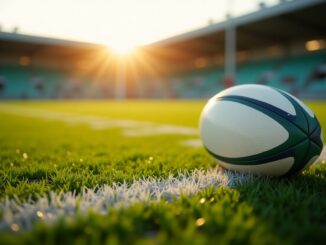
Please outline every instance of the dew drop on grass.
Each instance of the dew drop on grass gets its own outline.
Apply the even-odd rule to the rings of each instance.
[[[147,162],[150,163],[155,159],[151,156],[149,157]]]
[[[23,153],[23,159],[26,160],[28,159],[28,154],[27,153]]]
[[[201,204],[203,204],[207,201],[206,200],[205,198],[201,198],[200,201]]]
[[[199,227],[204,225],[205,223],[205,219],[204,218],[200,218],[196,220],[196,226],[198,226]]]
[[[44,216],[43,212],[39,211],[37,211],[36,214],[39,218],[43,218]]]
[[[13,231],[19,231],[20,228],[19,225],[14,223],[15,224],[13,224],[10,226]]]

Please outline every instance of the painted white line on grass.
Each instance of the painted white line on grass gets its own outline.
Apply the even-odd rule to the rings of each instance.
[[[166,134],[189,135],[198,135],[198,129],[190,127],[155,123],[143,121],[130,120],[118,119],[109,119],[104,117],[94,116],[80,115],[71,113],[61,112],[57,112],[33,108],[26,108],[22,106],[18,106],[6,104],[0,104],[0,111],[6,113],[22,116],[34,117],[49,120],[62,121],[68,124],[74,125],[75,124],[84,124],[89,125],[91,128],[100,130],[104,129],[115,128],[119,128],[124,129],[123,135],[131,137],[145,136],[149,136]]]
[[[162,134],[170,134],[189,135],[196,135],[197,133],[197,129],[188,127],[175,126],[171,125],[159,125],[157,126],[152,126],[144,128],[134,129],[124,130],[123,135],[128,136],[148,136]]]
[[[138,137],[160,135],[165,134],[188,135],[192,136],[194,135],[198,135],[198,131],[196,128],[181,126],[155,123],[143,121],[116,119],[112,119],[96,116],[79,115],[71,113],[50,111],[33,108],[26,108],[22,106],[18,106],[5,104],[0,104],[0,112],[22,116],[34,117],[49,120],[62,121],[69,125],[84,124],[89,125],[91,128],[99,130],[113,128],[119,128],[123,129],[122,134],[129,137]],[[200,139],[191,139],[180,142],[183,145],[189,147],[201,147],[202,145]],[[319,161],[326,161],[326,149],[325,146],[319,158]]]
[[[148,203],[161,200],[172,201],[173,198],[178,198],[181,194],[190,196],[212,186],[217,187],[217,186],[232,187],[245,181],[252,179],[252,175],[248,175],[238,174],[217,168],[207,170],[195,170],[191,172],[179,172],[176,177],[170,176],[166,179],[150,177],[136,180],[129,185],[125,183],[119,184],[116,183],[111,186],[106,185],[101,187],[97,187],[92,189],[84,188],[80,194],[70,193],[58,193],[51,192],[49,196],[39,197],[36,201],[30,200],[23,202],[16,198],[12,199],[7,198],[0,202],[0,213],[3,213],[3,217],[0,221],[0,230],[7,229],[31,229],[35,223],[41,220],[49,224],[53,223],[60,218],[69,218],[73,217],[77,214],[87,215],[90,210],[102,214],[108,213],[110,208],[120,208],[127,207],[134,203]]]
[[[190,147],[199,148],[197,147],[202,147],[203,145],[201,140],[199,139],[188,139],[190,140],[185,140],[181,142],[182,144],[182,145]]]

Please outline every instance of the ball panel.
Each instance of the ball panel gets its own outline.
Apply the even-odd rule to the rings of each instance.
[[[258,174],[262,175],[279,176],[285,175],[292,167],[294,163],[294,159],[293,157],[290,157],[286,158],[270,162],[258,165],[234,165],[221,161],[219,161],[220,165],[225,168],[231,170],[237,171],[240,172]]]
[[[309,153],[308,151],[306,162],[307,161],[314,156],[318,156],[320,155],[322,151],[322,147],[321,147],[314,142],[312,141],[309,143],[311,144],[309,149]]]
[[[301,101],[289,93],[284,91],[282,91],[282,93],[287,94],[289,96],[298,103],[307,114],[312,118],[314,118],[315,115],[314,115],[313,111],[309,108]]]
[[[259,111],[270,117],[276,121],[284,127],[289,133],[289,138],[286,142],[267,151],[258,154],[245,157],[231,158],[223,157],[211,151],[206,147],[206,150],[217,159],[226,162],[234,164],[243,165],[256,165],[288,157],[293,155],[293,146],[301,145],[305,145],[305,147],[308,147],[307,134],[303,130],[298,127],[285,116],[283,112],[280,116],[277,112],[270,110],[270,107],[264,107],[266,103],[257,101],[252,99],[248,99],[240,96],[225,96],[227,97],[218,98],[218,100],[212,100],[207,104],[214,104],[218,101],[230,101],[242,104]],[[306,121],[303,115],[302,116],[304,121]],[[301,151],[305,152],[306,148]],[[214,134],[215,130],[211,132]]]
[[[289,134],[285,128],[275,120],[259,111],[245,105],[231,101],[210,101],[202,113],[200,128],[202,139],[206,148],[214,154],[230,158],[239,158],[258,154],[274,148],[284,143],[289,138]]]
[[[321,148],[323,147],[323,142],[320,136],[321,132],[321,127],[318,125],[317,125],[310,134],[309,137],[310,140]]]
[[[285,95],[294,105],[297,112],[297,116],[293,118],[292,122],[304,131],[308,138],[309,138],[322,147],[323,147],[323,144],[319,136],[319,132],[321,129],[320,124],[315,116],[311,110],[302,102],[298,99],[291,95],[283,91],[279,92]]]
[[[267,115],[269,115],[274,118],[276,114],[280,116],[285,119],[292,124],[293,124],[305,134],[309,134],[309,130],[313,128],[313,126],[309,127],[309,125],[318,125],[316,118],[310,118],[308,114],[305,111],[293,98],[286,94],[281,91],[279,92],[292,104],[296,111],[296,115],[292,115],[277,107],[268,103],[258,100],[254,99],[244,96],[232,95],[216,98],[218,100],[226,100],[237,101],[240,103],[242,103],[261,111]],[[293,127],[293,125],[290,126]]]
[[[219,97],[230,96],[228,95],[244,96],[250,98],[267,103],[276,107],[292,115],[296,115],[296,112],[294,107],[290,101],[286,98],[278,91],[270,87],[262,85],[252,85],[248,84],[250,85],[242,85],[230,88],[218,94],[215,98]]]
[[[294,174],[301,171],[314,156],[319,156],[321,152],[321,148],[319,146],[309,139],[308,139],[303,142],[293,147],[293,155],[295,159],[293,166],[287,174],[289,175]]]

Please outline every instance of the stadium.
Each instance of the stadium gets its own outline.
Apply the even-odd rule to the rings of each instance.
[[[198,126],[201,113],[208,100],[221,91],[239,85],[253,84],[269,86],[286,92],[304,101],[317,117],[321,128],[318,137],[326,138],[326,2],[322,0],[283,0],[270,5],[260,2],[255,10],[237,15],[228,12],[222,21],[210,21],[208,25],[138,46],[129,53],[122,54],[104,44],[22,33],[18,30],[0,32],[0,244],[176,244],[322,244],[326,238],[326,151],[322,151],[317,161],[309,168],[293,176],[276,178],[225,170],[206,150],[201,140]]]

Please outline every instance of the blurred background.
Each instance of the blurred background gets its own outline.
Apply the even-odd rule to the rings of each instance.
[[[264,84],[283,89],[303,99],[326,99],[326,0],[271,0],[267,1],[245,0],[196,0],[162,1],[156,0],[120,1],[86,0],[58,1],[40,0],[0,0],[0,99],[100,99],[104,98],[117,99],[140,98],[192,99],[207,98],[230,86],[249,83]]]

